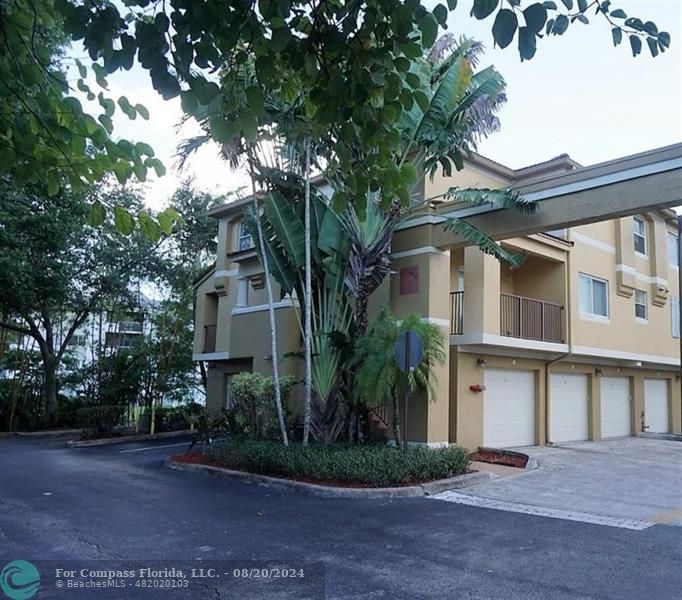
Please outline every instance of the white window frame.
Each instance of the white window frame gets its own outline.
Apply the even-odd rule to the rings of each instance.
[[[609,281],[605,279],[584,273],[579,273],[578,279],[579,293],[579,311],[582,318],[601,321],[609,321],[610,316],[609,295]],[[594,312],[594,293],[593,282],[596,281],[605,284],[605,290],[606,296],[605,300],[606,311],[606,315],[599,314]],[[580,298],[580,287],[583,281],[588,281],[590,286],[590,310],[584,310]]]
[[[645,290],[635,289],[634,295],[635,313],[635,317],[637,321],[644,322],[648,321],[648,295]],[[640,316],[637,312],[637,307],[643,307],[644,316]]]
[[[251,249],[255,247],[252,237],[248,231],[246,225],[243,221],[238,224],[238,227],[237,252],[246,251]]]
[[[675,269],[679,269],[678,242],[678,235],[670,231],[667,232],[668,254],[668,260],[670,267]]]
[[[634,249],[636,254],[642,256],[648,256],[647,247],[647,222],[643,218],[639,217],[633,217],[633,241]],[[641,238],[643,245],[643,251],[638,250],[636,242],[637,238]],[[637,231],[636,224],[640,223],[641,225],[642,232]]]

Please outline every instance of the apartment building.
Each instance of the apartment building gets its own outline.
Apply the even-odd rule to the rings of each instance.
[[[435,198],[396,231],[393,242],[394,273],[372,297],[372,311],[387,303],[397,316],[415,312],[441,327],[449,340],[448,362],[435,370],[435,393],[414,398],[410,405],[410,441],[418,444],[510,447],[636,435],[642,432],[682,432],[679,368],[679,304],[676,214],[665,206],[680,198],[680,146],[674,146],[585,168],[565,155],[515,171],[479,155],[471,157],[460,172],[424,181],[419,198]],[[219,247],[215,267],[197,282],[195,359],[209,361],[207,404],[215,409],[227,402],[231,374],[244,370],[270,371],[272,362],[263,275],[250,239],[240,219],[245,200],[211,210],[219,222]],[[541,203],[539,216],[513,216],[503,212],[439,202],[438,195],[451,186],[492,188],[513,187]],[[522,267],[513,270],[443,229],[443,215],[468,216],[486,231],[494,232],[506,248],[526,253]],[[280,356],[301,349],[295,299],[281,295],[275,282]],[[284,359],[281,369],[300,377],[301,364]],[[647,210],[633,215],[638,205]]]

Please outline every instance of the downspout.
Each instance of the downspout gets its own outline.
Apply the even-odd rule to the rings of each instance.
[[[566,305],[566,340],[568,347],[568,351],[545,363],[545,393],[544,400],[545,440],[545,445],[553,445],[549,438],[550,423],[549,406],[550,382],[550,366],[573,355],[572,340],[572,326],[571,309],[572,305],[570,257],[572,252],[569,249],[566,254],[565,273]],[[573,246],[573,242],[571,242],[571,247]]]

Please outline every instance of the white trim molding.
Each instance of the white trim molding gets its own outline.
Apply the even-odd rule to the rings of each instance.
[[[450,256],[450,250],[441,250],[433,246],[425,246],[409,250],[393,253],[392,256],[393,259],[397,259],[404,258],[417,255],[426,254],[436,254],[446,256]]]
[[[197,353],[193,354],[192,359],[194,361],[205,361],[228,360],[230,356],[229,352],[213,352],[211,353]]]
[[[661,286],[668,287],[668,280],[657,276],[655,277],[650,276],[640,273],[634,268],[628,265],[620,264],[616,264],[616,272],[622,272],[630,274],[634,276],[637,280],[647,284],[651,284],[655,283]]]
[[[229,270],[218,270],[214,271],[213,277],[215,278],[222,277],[233,277],[238,275],[239,273],[239,269],[233,269]]]
[[[269,304],[259,304],[261,305],[245,306],[235,306],[232,310],[231,314],[233,315],[246,314],[265,311],[269,310]],[[291,299],[290,298],[272,304],[274,309],[291,308],[299,308],[299,304],[297,300]]]
[[[490,345],[527,350],[531,350],[546,351],[556,353],[567,353],[569,348],[568,344],[530,340],[478,332],[473,334],[455,335],[450,335],[450,345]]]
[[[610,318],[607,316],[600,315],[589,313],[583,313],[581,312],[578,317],[582,320],[605,324],[610,324]]]
[[[449,330],[451,326],[451,322],[449,319],[432,317],[421,317],[420,321],[427,323],[433,324],[438,326],[447,327]],[[403,322],[403,320],[396,320],[397,325],[401,325]]]
[[[676,366],[680,364],[679,359],[661,355],[654,355],[626,352],[612,349],[583,346],[573,346],[572,349],[573,354],[597,357],[600,358],[607,358],[637,362],[657,363],[667,365],[672,365]]]
[[[571,236],[571,240],[580,242],[598,249],[611,254],[616,254],[616,250],[615,246],[609,244],[580,233],[575,231],[571,231],[570,236]]]

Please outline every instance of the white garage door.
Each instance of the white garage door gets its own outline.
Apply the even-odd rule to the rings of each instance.
[[[629,379],[624,377],[601,377],[600,382],[601,404],[601,437],[605,438],[632,435],[630,390]]]
[[[588,439],[588,399],[587,376],[582,374],[561,374],[557,373],[550,376],[550,423],[549,440],[554,443],[584,440]]]
[[[532,371],[495,369],[490,368],[485,370],[484,425],[484,445],[495,447],[508,447],[530,445],[535,444],[535,379]]]
[[[669,433],[668,403],[668,388],[666,380],[644,379],[644,386],[645,414],[645,421],[646,431],[650,432]]]

